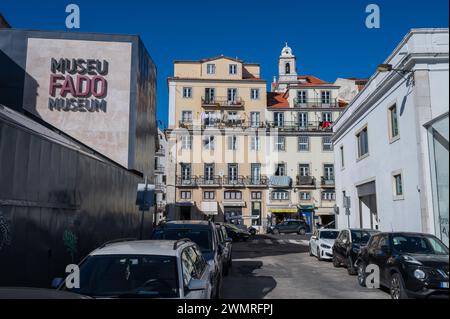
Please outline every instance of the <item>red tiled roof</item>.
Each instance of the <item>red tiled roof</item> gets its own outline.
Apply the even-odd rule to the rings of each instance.
[[[269,108],[289,108],[289,104],[287,99],[286,98],[284,93],[268,92],[267,95],[267,103]]]
[[[306,80],[308,84],[326,84],[328,83],[314,76],[298,76],[298,79],[301,80]]]

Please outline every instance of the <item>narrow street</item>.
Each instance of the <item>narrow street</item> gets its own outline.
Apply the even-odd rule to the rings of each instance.
[[[359,286],[355,276],[349,276],[345,268],[334,268],[331,262],[325,261],[319,261],[314,257],[309,257],[307,236],[289,235],[260,235],[247,242],[233,243],[233,267],[228,277],[224,277],[223,298],[228,299],[300,299],[305,298],[316,299],[390,299],[389,294],[380,290],[370,290]]]

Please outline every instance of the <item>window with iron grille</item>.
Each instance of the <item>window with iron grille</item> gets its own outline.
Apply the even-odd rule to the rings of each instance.
[[[301,151],[309,151],[310,143],[310,141],[309,136],[299,136],[298,139],[298,150]]]

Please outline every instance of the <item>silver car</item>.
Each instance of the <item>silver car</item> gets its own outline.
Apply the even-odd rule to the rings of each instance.
[[[188,239],[182,239],[177,241],[169,240],[135,241],[125,241],[106,244],[91,253],[80,265],[80,289],[67,289],[64,284],[60,284],[60,289],[77,293],[95,298],[157,298],[186,299],[210,299],[212,295],[211,282],[211,271],[197,244]]]

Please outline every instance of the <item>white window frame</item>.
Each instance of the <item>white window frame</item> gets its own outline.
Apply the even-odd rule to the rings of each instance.
[[[193,136],[191,135],[182,135],[181,138],[181,149],[184,150],[191,150],[192,148]]]
[[[333,152],[333,146],[332,137],[330,136],[326,136],[322,137],[322,151],[325,152]]]
[[[404,182],[404,178],[402,170],[397,170],[391,173],[392,178],[393,198],[394,201],[403,200],[404,200],[405,189],[404,187],[405,183]],[[402,193],[400,195],[397,191],[397,179],[398,175],[400,178],[401,185],[400,183],[400,185]]]
[[[299,200],[304,201],[310,201],[311,199],[311,192],[307,191],[300,191],[299,194]]]
[[[251,88],[250,93],[251,99],[254,100],[259,100],[260,98],[260,90],[257,88]]]
[[[193,112],[190,110],[183,110],[181,113],[181,122],[184,123],[192,123],[193,121]],[[191,114],[187,117],[188,119],[189,120],[184,120],[186,119],[185,114]]]
[[[286,150],[286,137],[284,136],[276,136],[275,139],[275,151],[280,152],[285,152]]]
[[[250,112],[250,123],[251,127],[259,127],[261,123],[261,112],[257,112],[254,111]]]
[[[180,198],[183,200],[191,200],[192,198],[192,192],[190,191],[181,191],[180,194]],[[188,195],[190,196],[187,196]]]
[[[211,151],[215,149],[215,136],[213,135],[206,135],[208,136],[204,136],[203,141],[203,149]],[[209,143],[206,143],[207,142]]]
[[[232,75],[237,75],[238,65],[236,64],[229,64],[229,74]]]
[[[212,63],[208,63],[207,66],[207,74],[212,75],[216,73],[216,65]]]
[[[321,91],[321,104],[331,104],[331,91],[327,90],[323,90],[325,91]]]
[[[311,164],[309,163],[300,163],[298,166],[299,172],[299,176],[311,176]],[[306,175],[305,173],[306,171]]]
[[[235,151],[237,151],[239,146],[239,140],[237,135],[229,135],[227,139],[228,141],[228,150]]]
[[[308,91],[306,90],[297,90],[297,104],[306,104],[308,100]]]
[[[356,148],[357,154],[357,161],[359,161],[369,156],[370,152],[369,143],[368,126],[366,123],[361,129],[357,131],[355,135],[356,139],[356,144],[357,142]],[[366,152],[363,154],[362,152],[361,145],[360,141],[361,135],[364,131],[366,131],[365,136],[366,136],[367,146]]]
[[[191,87],[183,87],[183,98],[186,99],[192,99],[193,95],[192,92],[193,94],[193,88]]]
[[[289,200],[290,198],[290,192],[288,191],[272,191],[271,195],[271,199],[274,200]]]
[[[400,139],[400,138],[399,117],[397,103],[394,103],[388,107],[388,130],[389,142],[392,143]],[[394,130],[393,115],[393,114],[393,110],[395,110],[396,118],[397,133],[395,136],[393,131]]]
[[[310,150],[310,137],[308,136],[298,136],[298,151],[301,152],[309,152]],[[301,145],[308,147],[305,149],[301,149]],[[304,139],[306,139],[306,143],[301,141],[302,137]]]
[[[250,139],[250,150],[255,151],[260,151],[261,149],[261,137],[259,136],[251,136]]]
[[[328,190],[326,191],[322,191],[321,195],[321,199],[324,201],[335,201],[336,199],[336,193],[337,192]]]

